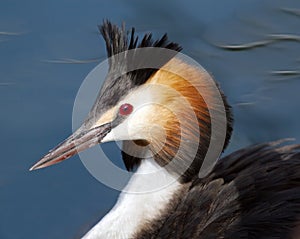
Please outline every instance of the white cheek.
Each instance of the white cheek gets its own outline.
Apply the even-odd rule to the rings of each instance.
[[[132,140],[145,139],[148,137],[147,133],[147,129],[149,126],[149,124],[146,125],[146,122],[149,122],[149,117],[151,111],[152,105],[148,104],[134,110],[131,115],[127,117],[124,121],[114,128],[103,138],[102,142],[117,141],[128,140]]]
[[[125,99],[119,104],[127,103],[132,104],[134,108],[134,111],[120,124],[116,127],[112,129],[112,131],[106,135],[102,141],[103,142],[115,141],[130,140],[147,139],[148,135],[148,128],[153,125],[153,119],[152,121],[153,114],[156,109],[155,106],[159,104],[157,95],[159,92],[159,88],[152,85],[148,85],[140,88],[137,92],[133,91],[131,95]]]

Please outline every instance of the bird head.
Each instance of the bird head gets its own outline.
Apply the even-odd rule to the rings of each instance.
[[[98,144],[113,141],[123,141],[122,156],[127,169],[132,171],[141,161],[151,157],[162,167],[167,166],[169,171],[176,175],[180,175],[181,180],[188,181],[199,172],[202,163],[212,139],[212,121],[225,129],[225,137],[220,149],[225,149],[232,131],[230,109],[224,96],[209,74],[202,68],[197,67],[193,64],[182,59],[178,55],[181,48],[178,44],[168,41],[167,35],[153,42],[151,34],[146,34],[140,42],[133,27],[128,33],[124,25],[120,27],[112,24],[108,21],[104,21],[103,25],[99,27],[101,33],[104,38],[109,59],[109,69],[106,79],[90,112],[82,126],[64,141],[53,149],[34,165],[31,170],[42,168],[58,163],[86,149]],[[226,118],[226,124],[222,126],[219,119],[223,113]],[[151,66],[150,61],[154,62]]]

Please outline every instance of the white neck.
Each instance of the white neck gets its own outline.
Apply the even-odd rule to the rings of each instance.
[[[83,237],[85,239],[108,239],[125,239],[133,238],[134,234],[140,230],[144,224],[158,217],[163,209],[167,206],[173,195],[180,187],[180,183],[163,168],[162,168],[152,159],[144,159],[136,172],[132,177],[129,182],[120,195],[116,204],[110,212]]]

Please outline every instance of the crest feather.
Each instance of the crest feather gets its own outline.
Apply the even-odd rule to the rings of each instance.
[[[139,38],[135,33],[135,28],[131,28],[131,30],[127,31],[124,23],[120,27],[111,23],[110,21],[105,20],[102,25],[98,26],[100,32],[104,39],[108,58],[109,67],[109,71],[105,81],[99,93],[96,101],[97,103],[93,106],[91,116],[97,114],[101,114],[108,109],[117,104],[123,96],[124,96],[132,89],[143,84],[157,71],[177,54],[182,49],[180,45],[169,41],[166,33],[157,40],[153,40],[152,33],[146,33],[140,41]],[[156,68],[143,68],[151,59],[155,62]],[[158,48],[171,49],[166,54],[165,52],[153,51],[153,47]],[[146,49],[143,52],[137,50],[142,48]]]
[[[154,41],[151,33],[146,33],[143,37],[141,41],[139,41],[139,37],[135,35],[135,28],[131,28],[131,30],[127,32],[124,22],[120,28],[119,26],[112,24],[109,20],[105,20],[102,25],[99,26],[99,30],[105,40],[107,53],[108,57],[118,54],[125,51],[137,48],[152,47],[158,47],[173,50],[178,52],[182,50],[182,47],[178,44],[173,42],[169,42],[168,39],[167,34],[165,34],[158,40]]]

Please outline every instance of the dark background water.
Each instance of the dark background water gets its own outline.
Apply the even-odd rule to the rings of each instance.
[[[299,120],[300,80],[300,1],[257,0],[245,1],[234,0],[222,1],[210,0],[170,1],[146,1],[44,0],[1,0],[0,5],[0,102],[1,106],[0,127],[1,162],[0,173],[0,239],[33,238],[77,238],[104,215],[114,203],[119,192],[102,185],[88,173],[77,156],[59,165],[43,170],[28,172],[29,167],[52,147],[71,133],[72,123],[72,108],[77,91],[86,75],[105,57],[104,44],[97,31],[97,25],[107,18],[118,24],[125,20],[127,26],[135,26],[139,34],[150,30],[157,36],[168,31],[170,39],[181,44],[184,48],[183,52],[197,60],[218,80],[233,107],[235,118],[235,130],[231,144],[226,153],[249,144],[292,136],[300,143]],[[121,166],[120,154],[114,150],[113,157]],[[108,146],[107,150],[111,152],[114,146]]]

